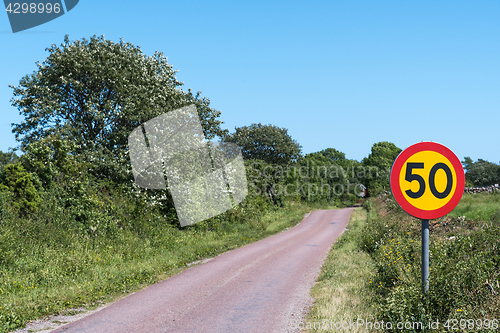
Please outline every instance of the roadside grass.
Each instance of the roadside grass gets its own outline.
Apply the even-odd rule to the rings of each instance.
[[[294,202],[289,202],[282,208],[269,208],[257,215],[253,212],[246,215],[241,207],[217,218],[182,229],[169,225],[154,215],[146,213],[129,222],[133,227],[114,230],[112,235],[81,235],[65,224],[65,214],[57,216],[47,208],[41,211],[36,221],[31,222],[11,216],[0,223],[0,333],[24,326],[27,321],[42,318],[49,315],[63,313],[69,309],[83,307],[91,309],[178,273],[186,268],[189,263],[216,256],[224,252],[256,241],[294,226],[302,220],[305,213],[326,206],[319,204],[313,205]],[[139,226],[134,229],[134,223]]]
[[[371,278],[375,273],[375,265],[369,255],[361,250],[359,245],[367,219],[367,211],[362,208],[357,208],[353,212],[346,230],[336,241],[324,263],[316,284],[310,293],[315,299],[312,307],[302,326],[312,332],[342,330],[340,325],[345,324],[343,331],[356,332],[368,332],[363,325],[357,326],[357,321],[374,321],[374,313],[372,292],[367,286]],[[355,325],[356,329],[352,329],[351,322]]]
[[[458,331],[462,332],[497,331],[500,327],[500,193],[465,194],[455,209],[449,214],[439,219],[430,221],[430,269],[429,290],[424,298],[421,292],[421,221],[406,214],[397,204],[390,193],[365,201],[364,210],[354,210],[348,229],[333,246],[312,293],[316,300],[305,322],[318,323],[316,328],[309,331],[339,330],[331,324],[360,320],[386,323],[385,328],[376,331],[436,332]],[[429,322],[434,322],[433,327],[429,330]],[[356,331],[351,328],[343,331]],[[390,321],[392,328],[387,326]]]
[[[470,194],[468,193],[464,194],[459,204],[449,215],[455,217],[465,216],[468,220],[481,221],[500,220],[500,195],[498,191],[494,193],[482,193]]]
[[[439,219],[430,221],[430,267],[429,290],[423,298],[421,291],[421,266],[420,220],[412,217],[402,211],[390,194],[367,203],[366,207],[371,212],[361,245],[376,263],[377,273],[370,285],[375,294],[376,314],[377,320],[394,323],[394,327],[385,331],[392,332],[398,331],[396,323],[421,323],[427,326],[429,322],[440,323],[432,332],[445,332],[451,330],[458,330],[462,332],[493,331],[500,326],[500,300],[499,296],[500,258],[500,226],[498,212],[499,193],[465,194],[453,212]],[[405,332],[418,332],[429,331],[428,327],[423,329],[413,325]]]

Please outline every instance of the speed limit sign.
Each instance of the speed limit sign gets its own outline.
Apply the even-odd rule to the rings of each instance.
[[[433,219],[441,217],[450,212],[458,203],[463,195],[465,180],[462,164],[453,152],[443,145],[432,142],[422,142],[413,145],[402,151],[395,161],[391,170],[390,181],[391,189],[395,199],[402,209],[413,216],[422,219]]]
[[[441,217],[453,210],[460,200],[463,194],[465,183],[464,171],[460,161],[452,151],[441,144],[430,142],[422,142],[413,145],[402,151],[393,164],[390,176],[390,183],[393,196],[402,209],[411,215],[422,220],[421,236],[422,256],[421,268],[422,282],[422,294],[427,293],[429,286],[429,220]]]

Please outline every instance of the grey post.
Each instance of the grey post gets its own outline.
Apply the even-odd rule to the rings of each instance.
[[[421,257],[421,266],[422,288],[422,293],[424,294],[428,291],[429,285],[429,220],[422,219],[421,238],[421,244],[422,248]]]

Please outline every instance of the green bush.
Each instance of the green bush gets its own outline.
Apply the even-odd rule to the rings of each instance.
[[[14,211],[22,215],[26,215],[37,212],[40,202],[40,197],[34,185],[32,174],[26,171],[20,163],[10,164],[5,167],[2,176],[2,180],[0,186],[0,191],[5,191],[11,193],[11,204]]]
[[[493,210],[490,210],[490,202],[495,202],[495,195],[485,193],[473,197],[465,196],[454,212],[448,216],[430,222],[430,267],[429,290],[422,298],[421,285],[421,267],[420,220],[411,217],[395,206],[392,196],[385,196],[376,200],[371,200],[365,204],[370,216],[360,247],[371,255],[377,266],[378,274],[368,283],[377,295],[378,319],[393,322],[420,321],[424,323],[439,320],[441,329],[449,319],[491,319],[498,318],[500,314],[499,306],[500,262],[500,225]],[[476,220],[456,215],[465,213],[480,220]],[[414,332],[422,330],[408,330]]]
[[[470,157],[465,157],[462,163],[466,172],[465,177],[468,185],[472,184],[475,186],[488,186],[500,183],[500,165],[481,159],[475,162],[474,163]]]

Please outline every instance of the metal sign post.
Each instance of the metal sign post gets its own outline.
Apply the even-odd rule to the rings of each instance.
[[[422,293],[424,294],[428,291],[429,287],[429,220],[422,219],[421,234],[421,267],[422,289]]]

